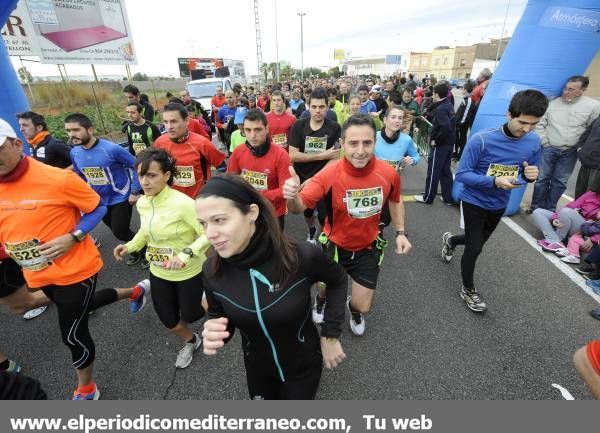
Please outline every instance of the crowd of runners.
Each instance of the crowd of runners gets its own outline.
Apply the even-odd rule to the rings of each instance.
[[[64,118],[68,144],[53,137],[42,115],[32,112],[16,113],[21,134],[0,118],[0,302],[14,312],[36,317],[50,303],[56,304],[60,336],[69,350],[77,378],[73,400],[97,400],[101,394],[93,375],[96,347],[88,326],[89,313],[122,299],[136,315],[151,301],[161,324],[183,344],[174,358],[175,368],[187,368],[201,345],[206,355],[214,355],[239,331],[250,399],[313,399],[317,392],[323,367],[336,368],[346,357],[340,338],[345,317],[354,336],[364,336],[388,240],[396,254],[408,254],[412,248],[409,232],[421,229],[418,222],[406,222],[402,193],[401,173],[421,161],[414,139],[424,118],[430,125],[427,179],[424,193],[414,197],[417,202],[431,205],[441,184],[442,202],[453,206],[452,182],[464,183],[460,204],[462,234],[441,233],[441,260],[451,262],[458,246],[464,246],[461,262],[462,286],[455,289],[470,310],[481,315],[489,307],[474,282],[476,261],[505,211],[512,190],[538,180],[547,138],[539,128],[550,129],[557,116],[546,96],[534,88],[515,93],[506,109],[506,121],[494,129],[468,134],[492,73],[484,70],[475,82],[467,82],[456,105],[449,82],[406,77],[298,81],[277,83],[261,89],[236,85],[225,93],[218,87],[209,107],[203,107],[184,90],[156,111],[133,85],[126,86],[125,147],[96,136],[90,118],[77,112]],[[537,208],[533,214],[558,244],[569,234],[579,233],[587,218],[600,219],[599,187],[591,167],[585,188],[599,204],[578,220],[568,212],[543,214]],[[7,398],[37,398],[45,395],[37,381],[19,373],[19,363],[0,352],[0,396]],[[105,261],[126,259],[126,264],[147,270],[148,278],[125,287],[97,287]],[[596,397],[600,397],[600,342],[592,342],[574,355],[577,367]],[[111,257],[102,257],[90,233],[102,221],[119,242]],[[306,241],[293,240],[285,231],[287,214],[303,214],[306,225]],[[598,106],[591,104],[585,122],[586,140],[599,137]],[[574,83],[587,88],[585,77],[570,77],[565,88]],[[141,219],[137,231],[130,226],[134,206]],[[578,249],[590,238],[582,234],[569,250]],[[567,102],[574,105],[584,101],[580,93]],[[455,174],[451,169],[452,158],[459,161]],[[600,237],[586,245],[592,252]],[[599,272],[593,261],[588,272]],[[202,332],[197,323],[205,316]]]

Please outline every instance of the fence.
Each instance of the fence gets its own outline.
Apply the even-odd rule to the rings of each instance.
[[[424,157],[427,157],[429,153],[432,124],[427,120],[423,117],[418,117],[415,121],[415,125],[418,131],[413,138],[417,146],[417,149],[420,155]]]

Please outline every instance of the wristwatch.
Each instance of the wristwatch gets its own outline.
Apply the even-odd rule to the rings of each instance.
[[[194,254],[191,248],[188,247],[183,249],[182,252],[183,253],[189,256],[189,257],[193,257],[194,255]]]
[[[81,229],[77,229],[70,233],[71,236],[75,242],[80,242],[85,238],[86,234],[86,233],[81,230]]]
[[[407,231],[403,230],[396,230],[396,236],[398,236],[402,235],[406,237],[408,237],[408,235]]]

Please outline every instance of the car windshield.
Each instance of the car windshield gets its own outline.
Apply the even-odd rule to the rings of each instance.
[[[216,91],[216,87],[222,84],[217,81],[215,82],[191,83],[188,84],[187,88],[192,98],[210,98],[215,95]]]

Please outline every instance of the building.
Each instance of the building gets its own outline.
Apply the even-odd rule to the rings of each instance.
[[[431,62],[429,71],[429,75],[432,75],[439,79],[448,79],[453,78],[455,59],[455,54],[456,48],[453,48],[446,46],[435,47],[431,55]]]
[[[345,60],[344,65],[347,69],[347,74],[351,76],[364,75],[374,75],[382,77],[388,77],[400,71],[402,63],[402,55],[385,55],[387,56],[375,57],[353,58]]]
[[[409,72],[415,74],[417,78],[423,78],[430,73],[430,69],[432,56],[432,52],[411,52],[409,58]]]

